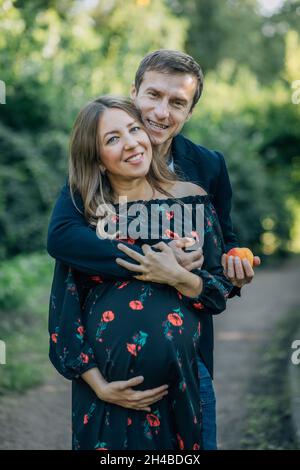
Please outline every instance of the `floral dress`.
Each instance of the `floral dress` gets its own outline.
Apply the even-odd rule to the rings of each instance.
[[[175,288],[165,285],[137,280],[108,279],[102,276],[88,276],[70,268],[64,284],[51,295],[49,324],[50,340],[50,359],[60,373],[72,381],[72,404],[73,450],[184,450],[196,450],[201,448],[201,409],[197,360],[201,338],[201,325],[199,312],[218,313],[223,311],[232,286],[223,275],[223,270],[220,262],[223,246],[221,231],[215,211],[209,197],[200,195],[180,198],[182,204],[191,208],[190,216],[192,232],[179,234],[181,236],[193,236],[198,243],[201,237],[195,230],[197,211],[203,211],[204,231],[204,242],[203,246],[204,262],[202,269],[193,271],[203,279],[203,290],[197,298],[189,298],[180,294]],[[145,390],[168,384],[169,392],[164,398],[151,406],[151,412],[131,410],[100,400],[86,382],[79,377],[84,371],[97,366],[107,381],[127,380],[133,377],[143,375],[144,381],[136,390]],[[151,224],[145,218],[144,223],[149,225],[141,238],[124,240],[129,244],[155,244],[161,241],[167,242],[179,236],[174,221],[174,212],[167,207],[174,203],[174,199],[157,199],[142,202],[148,213],[152,205],[159,214],[159,228],[167,220],[170,226],[162,232],[159,239],[151,239]],[[119,217],[119,206],[115,205],[117,221]]]

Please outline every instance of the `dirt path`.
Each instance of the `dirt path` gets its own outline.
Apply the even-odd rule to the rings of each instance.
[[[299,280],[300,276],[300,261],[290,262],[278,269],[270,269],[258,272],[254,283],[245,290],[241,299],[236,298],[230,301],[228,310],[215,320],[216,341],[215,356],[215,385],[217,393],[218,408],[219,441],[220,447],[226,449],[238,449],[240,445],[240,437],[245,418],[244,398],[246,394],[249,371],[259,363],[258,348],[264,341],[275,322],[291,308],[300,304]],[[0,401],[0,449],[70,449],[71,441],[70,406],[70,383],[53,372],[47,384],[26,393],[22,396],[10,396]]]
[[[255,367],[259,367],[259,351],[266,339],[270,341],[269,335],[275,323],[287,313],[292,308],[300,305],[300,292],[299,288],[300,270],[300,259],[289,262],[279,268],[258,271],[254,282],[245,289],[241,298],[235,298],[230,301],[230,307],[220,316],[215,321],[215,386],[217,394],[217,402],[219,447],[225,449],[239,449],[242,429],[246,425],[245,418],[245,398],[250,375]],[[287,344],[286,348],[291,350],[291,344]]]

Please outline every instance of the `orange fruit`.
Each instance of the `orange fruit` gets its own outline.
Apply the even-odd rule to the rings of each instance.
[[[252,267],[253,267],[253,262],[254,256],[251,250],[247,248],[233,248],[227,253],[227,257],[230,256],[237,256],[241,259],[247,259]]]

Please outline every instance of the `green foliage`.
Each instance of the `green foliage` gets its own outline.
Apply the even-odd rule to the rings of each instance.
[[[300,314],[299,310],[295,310],[288,313],[286,317],[277,324],[275,329],[269,336],[270,340],[261,353],[261,360],[259,364],[259,369],[255,370],[251,379],[250,393],[247,397],[247,415],[242,443],[244,449],[268,450],[296,449],[297,445],[291,420],[290,407],[290,402],[288,382],[288,367],[290,359],[290,348],[286,345],[290,345],[294,335],[299,325],[299,320]]]
[[[67,144],[68,136],[58,131],[52,131],[40,134],[38,139],[28,133],[15,132],[0,124],[0,235],[0,258],[11,256],[24,252],[34,251],[44,246],[50,209],[56,196],[58,187],[62,185],[65,179],[66,167]]]
[[[36,286],[45,285],[45,279],[48,283],[48,290],[49,286],[53,267],[50,259],[46,254],[35,253],[27,256],[20,255],[9,260],[7,260],[1,263],[0,282],[0,310],[7,310],[21,307],[30,300],[31,292]]]
[[[228,61],[206,76],[206,87],[203,102],[195,109],[193,117],[187,126],[186,131],[193,140],[224,153],[228,165],[233,191],[233,221],[241,243],[252,248],[255,252],[268,254],[286,252],[296,211],[292,214],[288,206],[289,197],[299,201],[299,166],[300,144],[298,133],[300,122],[300,108],[291,104],[291,91],[283,82],[277,81],[272,86],[266,87],[260,86],[254,75],[245,68],[239,67],[232,61]]]
[[[185,37],[186,21],[171,14],[164,4],[158,0],[147,2],[117,0],[98,4],[95,8],[71,0],[64,2],[50,0],[46,2],[22,1],[0,3],[1,20],[0,25],[0,79],[5,81],[7,89],[7,104],[0,107],[0,259],[24,252],[30,252],[44,247],[49,214],[57,193],[66,178],[69,133],[76,115],[81,107],[94,96],[105,93],[128,94],[135,70],[142,56],[152,49],[166,47],[182,49]]]
[[[7,104],[0,107],[0,259],[44,248],[49,214],[57,193],[66,178],[69,133],[77,112],[88,100],[103,93],[128,94],[139,61],[148,51],[160,48],[185,49],[201,62],[206,72],[204,94],[186,130],[195,142],[220,150],[226,156],[234,191],[233,219],[242,243],[264,253],[284,252],[289,245],[292,217],[297,217],[300,193],[300,141],[299,136],[300,106],[291,105],[291,82],[299,78],[300,41],[297,32],[298,1],[287,0],[282,8],[269,18],[258,11],[256,0],[239,1],[196,0],[111,0],[104,2],[79,2],[74,0],[20,1],[0,1],[0,79],[5,81],[7,89]]]
[[[41,383],[50,369],[50,364],[47,360],[48,350],[47,323],[47,316],[51,279],[53,271],[53,262],[47,255],[36,253],[32,255],[19,256],[4,262],[1,267],[0,280],[0,339],[6,343],[6,365],[1,365],[0,384],[0,395],[8,390],[21,391]]]

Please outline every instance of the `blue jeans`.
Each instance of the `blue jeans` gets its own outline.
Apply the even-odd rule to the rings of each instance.
[[[216,402],[212,379],[206,367],[199,357],[198,365],[199,369],[200,381],[200,399],[202,407],[202,444],[204,450],[217,450],[216,413]]]

